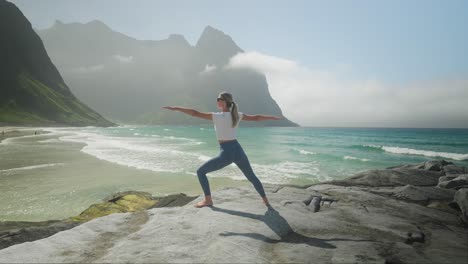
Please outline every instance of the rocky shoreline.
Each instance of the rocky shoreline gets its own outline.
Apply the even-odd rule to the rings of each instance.
[[[3,223],[0,228],[0,263],[52,262],[56,263],[71,262],[212,262],[251,263],[255,262],[372,263],[468,263],[468,169],[443,160],[433,160],[417,164],[410,164],[362,172],[345,179],[305,186],[264,186],[273,206],[268,209],[264,206],[253,188],[226,188],[213,193],[215,206],[198,209],[191,206],[202,197],[188,197],[182,194],[156,198],[147,193],[135,192],[120,193],[106,198],[102,204],[93,205],[78,216],[63,220],[38,223],[15,222]]]
[[[75,216],[59,220],[40,221],[36,222],[16,221],[0,221],[0,250],[9,247],[13,245],[45,238],[61,231],[67,230],[96,218],[115,213],[135,212],[155,208],[178,206],[184,205],[198,197],[189,197],[184,194],[176,194],[163,197],[153,197],[150,193],[131,191],[115,193],[109,197],[104,198],[102,203],[92,205],[77,216]]]

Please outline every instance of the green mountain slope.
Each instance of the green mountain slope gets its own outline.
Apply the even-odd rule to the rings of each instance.
[[[73,95],[49,57],[40,38],[32,28],[30,23],[17,7],[13,4],[4,0],[0,0],[0,94],[0,124],[27,125],[61,125],[84,126],[110,126],[115,125],[81,102]]]

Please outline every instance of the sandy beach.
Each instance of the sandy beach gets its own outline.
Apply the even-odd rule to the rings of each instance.
[[[34,135],[36,131],[36,134],[42,134],[47,133],[47,132],[36,127],[30,127],[10,126],[0,126],[0,142],[7,138],[24,136],[29,135]]]
[[[0,221],[41,221],[64,218],[78,214],[92,204],[98,202],[104,197],[116,192],[132,190],[146,191],[156,196],[161,196],[179,192],[197,196],[201,191],[198,181],[195,175],[165,172],[159,172],[122,165],[97,158],[82,151],[86,144],[74,142],[64,142],[59,139],[64,133],[47,132],[48,128],[34,127],[1,127],[5,132],[0,145],[0,176],[2,180],[0,187],[0,202],[0,208],[1,213]],[[216,190],[226,186],[245,186],[250,183],[243,181],[238,181],[227,178],[215,178],[210,180],[212,189]],[[33,135],[37,130],[37,136]]]

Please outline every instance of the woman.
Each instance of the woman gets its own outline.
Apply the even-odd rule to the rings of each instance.
[[[213,205],[209,184],[206,174],[210,172],[218,170],[225,167],[233,162],[236,164],[247,178],[254,186],[256,190],[262,198],[265,205],[269,207],[269,203],[261,183],[254,173],[247,157],[242,147],[236,139],[236,133],[240,120],[252,121],[273,120],[278,120],[282,117],[262,115],[249,115],[239,112],[231,94],[226,92],[221,92],[217,99],[217,107],[223,112],[201,112],[188,108],[166,106],[162,108],[179,111],[192,116],[213,121],[218,141],[220,145],[220,154],[204,163],[197,171],[197,174],[205,196],[204,200],[194,205],[198,208]]]

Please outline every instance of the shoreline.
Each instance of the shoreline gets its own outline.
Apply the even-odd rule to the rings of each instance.
[[[430,234],[454,239],[449,231],[436,230],[429,222],[446,225],[466,233],[468,222],[463,225],[463,215],[453,207],[456,190],[438,186],[447,181],[445,186],[450,185],[455,176],[467,174],[468,169],[456,161],[428,160],[417,164],[407,163],[392,167],[372,169],[356,174],[349,172],[347,178],[340,180],[324,181],[308,184],[274,184],[264,183],[270,202],[286,218],[277,218],[267,214],[253,217],[268,220],[256,228],[257,233],[264,231],[265,223],[282,238],[277,241],[290,243],[288,239],[298,239],[310,246],[315,243],[306,236],[295,233],[293,238],[287,236],[281,237],[281,227],[275,227],[276,221],[292,220],[291,224],[302,226],[300,230],[308,230],[322,238],[327,238],[326,233],[319,233],[340,221],[338,226],[355,225],[357,229],[346,229],[338,231],[328,238],[339,237],[344,234],[376,239],[367,233],[355,230],[363,230],[369,226],[374,226],[393,221],[404,221],[403,225],[389,225],[379,231],[391,242],[388,247],[392,248],[397,238],[404,244],[395,248],[400,249],[407,244],[415,244],[418,248],[425,245],[421,240],[420,234],[429,234],[426,239],[431,240]],[[98,204],[88,204],[87,209],[80,209],[74,216],[65,218],[52,218],[46,221],[0,221],[0,255],[25,247],[25,242],[32,242],[32,246],[41,244],[40,240],[52,241],[58,237],[70,235],[95,224],[111,225],[115,223],[108,219],[131,218],[137,223],[143,222],[157,214],[164,218],[164,212],[170,211],[182,216],[188,214],[190,219],[202,216],[200,220],[208,221],[216,211],[227,212],[228,217],[220,220],[234,221],[230,227],[240,226],[236,231],[245,232],[245,227],[251,223],[228,215],[247,216],[248,212],[265,210],[252,187],[230,185],[214,191],[215,209],[192,209],[192,205],[201,199],[203,195],[188,197],[183,190],[180,194],[171,193],[165,197],[178,196],[183,199],[174,207],[163,205],[158,209],[147,205],[153,201],[164,198],[149,195],[148,190],[134,186],[128,191],[147,198],[136,204],[134,195],[117,203],[116,198],[100,197],[106,202]],[[5,128],[5,139],[20,136],[34,135],[35,131],[47,132],[38,127],[15,127],[0,127],[0,132]],[[396,229],[402,233],[401,226],[416,235],[401,235],[395,236],[394,231],[389,232],[384,229]],[[128,205],[139,210],[112,211],[122,205]],[[140,228],[133,222],[125,221],[127,230]],[[132,177],[139,181],[130,170],[121,170],[125,177]],[[341,215],[340,209],[343,204],[349,207],[346,214]],[[262,243],[268,246],[272,238],[261,238]],[[408,211],[409,215],[399,214],[398,211],[416,210],[418,214]],[[380,259],[372,251],[362,255]],[[212,224],[216,231],[223,229],[222,225]],[[190,232],[200,227],[205,228],[202,224],[194,225]],[[333,242],[327,246],[338,245],[346,248],[346,245]],[[451,249],[459,256],[464,256],[458,249]],[[184,236],[185,232],[176,232],[172,235]],[[294,222],[294,217],[302,214],[302,218]],[[103,170],[107,174],[115,175],[110,170]],[[89,157],[89,161],[94,163],[95,157]],[[321,222],[312,217],[322,217]],[[112,201],[110,208],[102,205],[108,204]],[[159,223],[165,227],[170,223]],[[336,215],[323,215],[332,212]],[[98,216],[91,220],[90,215]],[[353,221],[359,218],[364,222]],[[122,238],[128,235],[123,231]],[[191,224],[183,222],[184,227]],[[67,175],[70,170],[63,170]],[[407,260],[412,257],[402,256]],[[352,220],[348,224],[345,219]],[[76,262],[81,260],[70,258]],[[24,255],[30,254],[23,250]],[[268,251],[261,252],[268,255]],[[375,246],[379,243],[370,243]],[[78,174],[72,176],[83,176]]]
[[[9,260],[52,262],[111,262],[130,259],[148,262],[182,261],[190,257],[191,262],[226,261],[224,252],[241,252],[245,263],[271,262],[310,262],[311,257],[316,257],[316,263],[328,263],[338,260],[347,260],[360,263],[417,263],[427,261],[431,263],[462,263],[468,255],[466,251],[468,244],[464,237],[468,236],[468,207],[464,197],[468,197],[468,169],[444,160],[429,160],[416,164],[403,164],[390,168],[371,170],[353,175],[343,180],[317,183],[311,186],[265,185],[272,207],[266,210],[252,187],[227,187],[214,192],[215,206],[197,209],[192,207],[203,196],[189,197],[182,194],[183,202],[176,203],[174,207],[163,205],[159,208],[151,207],[127,213],[111,213],[80,224],[59,222],[37,223],[29,228],[25,222],[18,223],[18,228],[12,230],[15,223],[9,223],[9,231],[0,229],[0,238],[38,236],[26,245],[23,240],[10,247],[0,249],[0,255]],[[203,248],[208,250],[210,259],[196,253]],[[110,231],[118,243],[106,243]],[[228,262],[239,261],[239,256],[228,255]],[[171,249],[175,247],[186,254],[175,254]],[[123,194],[105,198],[111,202]],[[132,191],[131,195],[138,194],[147,198],[147,194]],[[239,247],[239,242],[249,246],[245,247]],[[259,254],[246,254],[252,250]],[[92,205],[89,210],[100,206]],[[50,232],[46,236],[38,234]],[[86,216],[84,212],[79,216]]]
[[[50,133],[41,128],[41,127],[11,126],[0,126],[0,143],[4,140],[11,138],[24,136],[35,135],[35,131],[37,135]]]

